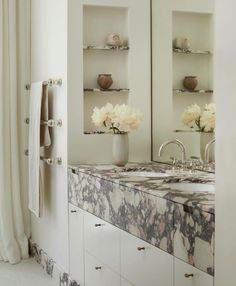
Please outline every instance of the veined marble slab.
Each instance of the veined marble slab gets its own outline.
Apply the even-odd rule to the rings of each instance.
[[[121,172],[134,171],[166,172],[171,170],[171,166],[165,164],[153,163],[143,164],[131,164],[124,168],[117,168],[113,166],[104,165],[94,166],[85,165],[75,166],[70,166],[68,171],[69,197],[69,202],[134,235],[202,270],[212,275],[214,274],[214,193],[204,192],[186,192],[169,188],[169,184],[179,182],[214,183],[214,174],[199,172],[192,174],[183,174],[171,176],[164,178],[128,177]]]

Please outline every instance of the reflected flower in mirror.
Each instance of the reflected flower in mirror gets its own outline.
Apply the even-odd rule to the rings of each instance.
[[[198,132],[214,132],[215,128],[215,118],[216,108],[214,103],[209,103],[211,104],[206,104],[203,111],[201,109],[199,105],[195,104],[194,104],[190,106],[185,109],[182,115],[182,120],[183,124],[193,129]]]

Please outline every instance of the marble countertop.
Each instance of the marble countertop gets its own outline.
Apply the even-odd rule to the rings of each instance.
[[[75,173],[81,172],[105,179],[114,183],[141,191],[167,200],[181,204],[187,207],[196,207],[205,212],[214,214],[215,206],[215,196],[214,192],[202,192],[191,191],[191,187],[189,184],[189,191],[184,191],[176,189],[170,188],[170,183],[193,183],[208,184],[215,185],[215,175],[211,173],[196,171],[193,173],[189,172],[184,172],[172,171],[172,166],[161,163],[149,162],[151,163],[131,163],[123,168],[116,167],[112,165],[70,165],[69,167]],[[151,177],[131,177],[121,174],[125,172],[132,172],[137,171],[158,172],[163,173],[167,172],[170,176],[163,178]]]
[[[147,242],[194,266],[211,275],[214,275],[214,239],[215,235],[214,192],[202,192],[191,190],[191,183],[199,183],[203,186],[210,184],[213,188],[215,179],[213,174],[197,171],[193,173],[187,172],[183,173],[173,172],[172,167],[165,163],[149,163],[129,164],[124,168],[119,168],[109,165],[70,165],[68,168],[68,201],[72,204],[86,211]],[[150,177],[130,176],[128,172],[140,172],[138,171],[162,173],[168,173],[168,176]],[[187,191],[182,191],[175,186],[175,188],[169,187],[174,183],[190,183]],[[195,184],[192,184],[192,189]]]

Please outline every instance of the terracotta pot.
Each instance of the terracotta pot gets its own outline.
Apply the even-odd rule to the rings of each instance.
[[[186,89],[190,91],[194,91],[198,84],[198,80],[196,76],[186,76],[184,79],[183,84]]]
[[[113,134],[113,139],[112,154],[113,164],[117,166],[122,167],[126,165],[128,161],[129,155],[129,141],[128,134],[126,133],[122,134]]]
[[[103,89],[106,89],[104,90],[111,88],[109,87],[113,84],[113,80],[111,74],[99,74],[97,80],[98,85]]]
[[[123,41],[120,35],[121,34],[116,33],[112,33],[108,35],[107,40],[107,45],[114,46],[112,47],[117,47],[122,46]]]

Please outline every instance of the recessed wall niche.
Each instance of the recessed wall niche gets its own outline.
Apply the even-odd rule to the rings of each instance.
[[[99,129],[94,126],[91,121],[91,116],[95,106],[100,107],[108,102],[115,104],[127,103],[129,91],[128,72],[129,43],[128,28],[128,8],[102,6],[84,5],[83,10],[83,61],[84,105],[84,130],[85,134],[92,134],[95,132],[104,131],[103,129]],[[112,74],[113,84],[108,90],[102,90],[97,83],[97,78],[99,74]],[[121,35],[123,42],[122,46],[115,48],[107,45],[107,36],[111,33],[117,33]]]

